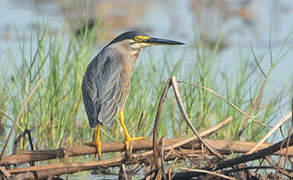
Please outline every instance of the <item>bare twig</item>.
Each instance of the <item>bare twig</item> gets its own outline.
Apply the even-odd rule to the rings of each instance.
[[[16,121],[14,119],[7,114],[5,113],[6,112],[1,109],[0,110],[0,114],[1,113],[8,119],[14,123]],[[25,131],[24,130],[17,122],[16,125],[21,131]]]
[[[293,133],[293,100],[292,98],[291,105],[291,125],[288,136],[291,137],[292,137]],[[286,148],[287,146],[286,150],[288,150],[290,139],[288,139],[286,143]],[[288,156],[287,153],[285,159],[288,159]]]
[[[119,179],[129,180],[127,179],[129,179],[125,164],[123,163],[121,166],[119,174]]]
[[[96,169],[100,167],[106,168],[113,167],[121,166],[122,162],[126,165],[131,164],[142,163],[153,155],[153,150],[140,154],[132,154],[131,159],[125,161],[124,156],[118,157],[113,159],[96,161],[76,163],[77,162],[65,163],[58,163],[46,165],[42,165],[23,168],[11,169],[7,171],[12,174],[22,173],[30,171],[31,172],[36,171],[39,178],[43,178],[54,175],[58,175],[72,173],[80,171],[84,171],[92,169]],[[249,151],[250,147],[256,144],[252,142],[246,144],[245,142],[237,141],[235,146],[233,142],[229,147],[230,142],[223,140],[207,140],[209,144],[212,144],[216,149],[227,153],[232,151],[237,152],[244,152],[245,148]],[[115,149],[114,143],[105,143],[103,144],[110,147],[108,148],[114,147]],[[200,145],[198,142],[196,146],[192,146],[193,149],[199,149]],[[120,151],[124,148],[124,143],[115,143],[117,144],[121,144]],[[150,140],[149,141],[145,140],[143,143],[148,142],[149,147],[152,144]],[[137,144],[142,142],[136,141],[134,143],[134,150]],[[290,149],[291,156],[293,156],[293,148]],[[169,147],[168,143],[168,139],[166,139],[166,146]],[[93,154],[95,151],[95,147],[91,147],[93,150]],[[277,153],[282,153],[284,156],[284,151],[280,151]],[[268,147],[267,143],[265,147],[264,144],[262,148]],[[260,154],[266,155],[266,154],[260,151]],[[272,149],[268,149],[269,152],[275,152],[270,150]],[[179,139],[175,142],[183,141]],[[33,173],[30,177],[34,178]],[[245,156],[251,156],[250,154]],[[167,159],[173,160],[171,158]],[[85,148],[86,146],[81,147]],[[226,164],[230,165],[229,163]],[[246,158],[243,159],[246,160]]]
[[[217,157],[220,159],[224,159],[222,155],[218,152],[210,147],[200,136],[199,134],[194,127],[187,114],[184,108],[184,106],[181,99],[177,82],[176,78],[173,76],[171,79],[175,95],[179,108],[182,114],[188,125],[189,125],[193,132],[198,138],[201,143],[212,153]]]
[[[213,90],[209,88],[199,85],[195,83],[179,80],[178,79],[178,83],[183,83],[187,84],[192,85],[201,89],[203,89],[221,99],[235,109],[243,115],[248,118],[251,118],[251,116],[240,108],[236,106],[236,105],[229,101],[225,98]]]
[[[167,93],[171,85],[171,81],[169,80],[166,84],[158,105],[157,112],[155,119],[153,133],[153,152],[155,167],[157,171],[160,169],[159,160],[158,156],[159,156],[158,148],[157,143],[157,128],[161,113],[162,107],[167,95]]]
[[[224,127],[230,122],[234,119],[231,117],[230,117],[226,119],[220,123],[213,127],[208,130],[205,131],[201,133],[200,134],[201,137],[205,137],[214,132],[215,132]],[[193,137],[188,138],[181,141],[165,148],[165,150],[168,150],[169,151],[176,148],[184,146],[192,142],[197,140],[198,138],[197,136],[193,136]]]
[[[288,161],[286,160],[290,160],[288,157],[288,152],[290,140],[290,136],[292,139],[293,133],[293,98],[291,101],[291,126],[289,130],[288,137],[289,137],[286,142],[286,154],[284,160],[285,158],[285,163],[283,164],[283,168],[282,168],[281,172],[282,174],[285,170],[285,166],[286,167]],[[290,177],[292,177],[293,175]],[[292,164],[291,165],[292,167]]]
[[[289,146],[293,145],[293,141],[292,137],[288,137],[288,138],[266,148],[258,151],[254,153],[250,154],[248,154],[232,159],[221,162],[216,165],[215,170],[221,169],[234,166],[234,165],[251,161],[258,159],[263,158],[276,152],[283,148],[284,143],[289,139]]]
[[[283,157],[282,156],[278,157],[278,161],[276,165],[275,166],[275,162],[274,164],[272,160],[269,156],[266,156],[265,159],[270,163],[271,162],[270,166],[271,165],[275,167],[276,167],[276,170],[274,176],[275,180],[276,178],[279,174],[280,167],[280,163],[282,163],[283,159]]]
[[[141,128],[143,124],[142,122],[144,122],[146,116],[146,112],[147,111],[143,110],[140,117],[136,130],[138,132]]]
[[[36,90],[42,80],[43,79],[40,79],[33,88],[26,100],[22,106],[19,112],[18,113],[17,117],[13,123],[13,124],[12,128],[11,128],[5,143],[2,150],[0,157],[0,161],[1,160],[6,149],[9,141],[11,137],[12,133],[15,128],[16,124],[20,118],[23,112],[25,107]]]
[[[165,137],[162,137],[160,141],[160,152],[161,166],[162,178],[163,180],[167,180],[165,168],[164,161],[165,163],[164,152],[164,145]]]
[[[128,171],[129,176],[133,176],[131,175],[136,172],[140,169],[142,168],[139,168],[140,164],[141,163],[137,163],[135,164],[134,164],[132,168],[129,170]]]
[[[264,169],[275,169],[274,167],[268,166],[247,166],[245,167],[237,168],[237,167],[235,168],[223,171],[225,175],[226,174],[231,174],[229,173],[244,171],[252,169],[257,169],[255,170]],[[173,174],[173,178],[171,179],[176,180],[180,180],[184,178],[186,179],[187,178],[191,179],[193,177],[197,177],[205,173],[197,172],[178,172],[180,173],[175,173]],[[286,169],[286,171],[291,172],[293,172],[291,169]]]
[[[275,165],[271,158],[267,156],[266,158],[265,156],[265,158],[270,165],[275,168],[276,172],[275,174],[275,178],[276,178],[278,173],[284,174],[285,175],[290,178],[293,178],[292,174],[291,176],[289,171],[288,173],[286,170],[282,169],[280,169],[280,167]],[[279,157],[282,158],[284,157]]]
[[[31,152],[26,152],[26,153],[7,156],[4,156],[2,160],[0,161],[0,165],[20,164],[32,161],[36,161],[47,160],[58,158],[63,158],[65,153],[65,149],[59,149],[55,150],[47,150]],[[164,147],[164,151],[168,151],[188,144],[197,140],[197,136],[195,136],[185,139],[166,139],[165,144],[168,147]],[[82,146],[76,146],[67,149],[69,157],[96,153],[96,148],[93,146],[84,145]],[[124,147],[124,143],[104,143],[101,149],[102,153],[113,152],[117,152],[122,151]],[[227,118],[227,119],[213,127],[202,132],[200,134],[201,137],[205,137],[219,130],[224,127],[230,122],[231,122],[232,118]],[[143,140],[139,141],[133,141],[133,150],[152,149],[152,141],[148,140]],[[232,150],[236,152],[242,149],[237,147],[243,144],[246,148],[252,147],[256,143],[244,143],[242,142],[235,146],[237,149]],[[225,147],[229,147],[230,141],[226,144],[223,140],[219,142]],[[218,146],[216,147],[221,147],[214,141],[210,143]],[[243,152],[247,152],[247,150]]]
[[[290,118],[291,118],[292,114],[292,112],[290,112],[286,114],[284,118],[283,116],[280,121],[264,136],[257,144],[255,147],[254,147],[248,152],[245,154],[250,154],[252,153],[262,144],[278,129],[279,129],[280,126],[284,123]]]
[[[264,89],[268,81],[268,77],[270,76],[266,76],[265,80],[262,85],[258,95],[254,103],[252,109],[251,107],[250,112],[249,114],[251,115],[257,108],[258,104],[259,104],[264,92]],[[252,117],[246,117],[245,121],[244,121],[243,125],[238,134],[238,137],[240,137],[248,125],[248,123],[251,118]],[[268,74],[271,74],[272,70],[271,68]]]
[[[257,169],[255,170],[262,169],[275,169],[274,167],[270,166],[245,166],[247,167],[235,168],[229,170],[225,170],[224,172],[229,174],[229,173],[242,171],[252,169]],[[286,169],[286,171],[291,172],[293,172],[292,169]]]
[[[12,153],[14,154],[17,150],[17,145],[21,140],[23,138],[27,135],[27,136],[31,150],[31,151],[35,151],[34,150],[33,142],[31,137],[30,130],[29,130],[26,128],[15,140],[13,144]]]
[[[30,152],[30,151],[19,154],[4,156],[0,163],[1,166],[7,165],[20,164],[35,161],[47,160],[59,158],[63,158],[65,153],[64,154],[64,149],[59,149],[55,150],[50,150],[38,151]],[[226,154],[230,154],[231,152],[236,153],[245,153],[251,149],[251,148],[257,144],[253,142],[234,141],[224,140],[216,140],[204,139],[214,148]],[[192,145],[187,145],[191,143],[183,144],[181,143],[186,139],[166,139],[164,145],[165,143],[164,152],[180,147],[187,148],[200,149],[200,143],[197,142]],[[68,156],[72,157],[97,153],[95,147],[84,145],[82,146],[77,146],[68,148]],[[113,152],[119,152],[124,150],[124,143],[104,143],[102,149],[102,153]],[[143,140],[141,141],[137,141],[133,142],[133,151],[140,150],[146,150],[151,149],[152,145],[152,140]],[[274,155],[278,155],[285,156],[287,152],[288,157],[293,157],[293,147],[289,147],[287,151],[284,149],[274,153]],[[258,149],[264,149],[272,145],[271,143],[265,143]],[[200,133],[201,137],[205,133]],[[150,155],[154,151],[146,151],[151,152]]]
[[[223,174],[215,172],[205,170],[199,169],[195,169],[183,168],[181,169],[194,172],[198,172],[212,175],[220,177],[226,179],[232,180],[236,180],[235,178],[227,176]]]
[[[172,170],[175,165],[177,162],[179,158],[177,156],[169,167],[168,172],[168,179],[172,179],[173,174],[172,176]]]
[[[6,178],[9,178],[11,175],[4,167],[0,167],[0,170]]]

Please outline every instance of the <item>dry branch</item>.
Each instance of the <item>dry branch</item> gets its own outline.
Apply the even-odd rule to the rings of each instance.
[[[212,153],[218,158],[220,159],[224,159],[222,155],[214,149],[210,147],[210,145],[203,140],[192,124],[192,123],[189,118],[184,108],[183,102],[182,102],[176,78],[174,75],[171,79],[171,80],[173,87],[176,99],[180,110],[186,122],[202,144]]]
[[[14,123],[16,121],[11,117],[6,113],[6,112],[1,109],[0,108],[0,113],[4,115],[6,118]],[[17,123],[15,123],[18,128],[22,131],[24,131],[24,129]]]
[[[212,147],[225,154],[229,154],[230,152],[237,153],[245,153],[249,151],[250,149],[256,145],[257,144],[253,142],[233,141],[221,140],[217,140],[205,139]],[[141,145],[144,144],[145,149],[150,149],[152,143],[151,140],[139,140],[141,141],[137,141],[133,142],[133,149],[137,151],[138,148],[143,149]],[[3,160],[16,162],[16,159],[19,159],[27,157],[27,154],[34,158],[34,152],[30,152],[32,153],[25,154],[21,154],[6,156],[4,156]],[[166,139],[164,143],[166,148],[163,149],[165,149],[171,145],[171,144],[180,142],[183,139]],[[191,146],[185,146],[181,148],[192,148],[195,150],[201,150],[197,152],[202,152],[200,143],[197,142]],[[103,143],[108,147],[117,147],[121,145],[119,144],[123,145],[123,143]],[[275,152],[274,154],[277,155],[283,155],[283,157],[286,153],[285,149]],[[288,155],[289,157],[293,157],[293,147],[289,147],[288,150]],[[271,143],[266,143],[261,146],[260,145],[260,149],[263,149],[268,147],[272,145]],[[86,146],[80,146],[75,149],[77,149],[81,150],[84,148],[89,148],[94,149],[94,147]],[[102,160],[100,164],[103,165],[107,164],[109,160]],[[81,152],[76,151],[79,155],[84,154],[82,150]],[[53,152],[48,152],[44,151],[44,154],[50,154]],[[124,149],[122,148],[118,150],[116,151],[120,151]],[[36,153],[41,156],[41,153]],[[91,153],[93,154],[96,152],[94,151]],[[75,147],[71,148],[72,149]],[[117,149],[119,148],[114,148]],[[6,163],[9,164],[11,163]]]
[[[192,82],[182,81],[184,80],[178,80],[178,83],[182,83],[191,85],[204,90],[208,92],[221,99],[229,105],[235,109],[243,115],[248,118],[251,118],[251,116],[243,110],[242,109],[238,107],[234,104],[221,95],[219,94],[215,91],[211,89],[200,85]]]
[[[209,174],[220,177],[226,179],[233,180],[237,180],[234,178],[230,177],[223,174],[211,171],[204,170],[200,169],[193,169],[187,168],[183,168],[183,170],[191,171],[192,172],[199,172]]]
[[[203,168],[203,170],[214,171],[221,170],[226,168],[231,167],[255,160],[264,158],[267,156],[272,155],[276,152],[280,150],[283,150],[285,156],[287,151],[289,151],[289,147],[284,147],[284,145],[289,139],[289,146],[293,145],[293,137],[289,137],[281,141],[266,148],[260,150],[254,153],[247,155],[248,154],[242,155],[242,156],[227,160],[218,163],[212,167],[207,167]],[[187,178],[196,177],[205,174],[201,172],[178,172],[174,177],[174,179],[179,179],[183,177]]]
[[[30,99],[36,90],[40,83],[41,83],[42,79],[40,79],[33,88],[29,95],[22,106],[21,107],[15,120],[13,123],[12,128],[11,128],[5,143],[2,150],[0,157],[0,161],[1,160],[3,156],[9,141],[11,137],[12,133],[15,128],[15,127],[23,112],[25,107],[28,103]]]
[[[151,174],[160,179],[165,179],[174,175],[175,179],[181,175],[196,176],[206,174],[217,176],[228,179],[235,179],[227,175],[227,168],[251,161],[264,158],[270,155],[280,155],[285,158],[289,157],[293,157],[293,141],[292,136],[282,141],[275,144],[264,143],[266,136],[260,143],[236,141],[203,139],[203,138],[220,129],[232,121],[231,116],[219,124],[199,134],[195,129],[188,116],[184,108],[181,98],[176,78],[172,77],[167,83],[164,90],[159,103],[156,116],[152,140],[146,140],[134,141],[132,145],[133,154],[127,154],[115,158],[104,160],[85,162],[70,162],[70,157],[92,154],[96,154],[96,147],[87,145],[72,147],[68,147],[55,150],[33,151],[20,152],[13,155],[0,157],[0,172],[8,178],[21,178],[25,177],[31,179],[38,179],[45,178],[82,171],[97,169],[101,170],[107,168],[121,166],[120,173],[121,177],[130,178],[132,173],[128,174],[126,167],[128,165],[134,165],[133,172],[140,164],[149,165],[150,163],[154,164]],[[184,139],[165,139],[163,136],[158,143],[157,130],[158,124],[163,104],[167,94],[168,90],[172,85],[180,111],[187,123],[196,136]],[[164,163],[173,159],[173,163],[179,160],[194,160],[201,159],[207,156],[214,158],[223,159],[222,154],[231,154],[233,153],[252,153],[248,155],[240,155],[239,157],[228,160],[218,162],[212,167],[208,166],[202,169],[186,169],[194,172],[185,172],[173,174],[170,165],[168,171],[165,170]],[[61,163],[55,163],[23,168],[17,168],[5,169],[11,165],[18,165],[24,163],[28,163],[45,160],[55,159],[57,158],[64,158],[68,160]],[[125,151],[125,147],[124,143],[103,143],[101,151],[104,153]],[[229,102],[227,103],[232,106],[248,118],[252,117],[233,104]],[[25,105],[30,98],[30,95],[20,110],[17,118],[14,122],[14,127],[21,114]],[[213,91],[197,85],[196,86],[207,90],[218,97],[225,100],[224,98],[218,95]],[[277,167],[276,171],[280,172],[279,165],[275,166],[273,163],[273,168]],[[290,177],[290,170],[286,170],[287,177]],[[202,150],[202,143],[207,148]],[[274,130],[272,129],[267,136],[268,137]],[[5,150],[6,145],[2,152],[2,156]],[[139,150],[147,151],[142,153]],[[32,95],[35,89],[32,90]],[[258,151],[253,153],[257,149]]]
[[[232,159],[221,162],[216,165],[215,170],[221,169],[229,167],[243,163],[251,161],[262,158],[265,158],[265,156],[271,155],[278,151],[282,149],[285,150],[285,155],[286,153],[286,149],[289,149],[289,147],[288,148],[284,148],[284,144],[289,140],[289,146],[291,146],[293,145],[293,135],[290,136],[284,140],[281,141],[266,148],[258,151],[254,153],[246,155],[241,156],[237,158]]]
[[[9,169],[8,172],[12,174],[25,173],[30,172],[37,172],[38,178],[42,178],[56,175],[72,173],[80,171],[83,171],[100,168],[105,168],[119,166],[123,163],[127,165],[132,164],[139,162],[144,162],[148,158],[152,156],[152,151],[148,151],[141,154],[135,154],[131,155],[127,161],[123,156],[116,158],[107,160],[95,161],[79,163],[75,162],[69,163],[58,163],[46,165],[38,166],[34,166],[26,168],[21,168]],[[246,152],[250,150],[250,148],[256,145],[256,143],[250,142],[243,142],[237,141],[232,143],[228,141],[224,140],[211,140],[205,139],[211,146],[219,151],[224,153],[228,153],[232,151],[235,153],[240,152]],[[176,142],[181,141],[181,139],[166,139],[165,141],[166,147],[169,142]],[[287,152],[289,156],[293,157],[293,147],[290,147]],[[200,150],[201,146],[200,143],[197,143],[191,148]],[[286,151],[284,149],[275,153],[281,155],[285,155]],[[153,142],[145,140],[146,146],[147,148]],[[263,144],[260,148],[267,148],[272,144]],[[139,140],[133,143],[134,147],[136,147],[136,144],[139,144]],[[30,174],[25,174],[33,177],[33,173]],[[207,151],[203,153],[208,153]],[[201,153],[203,152],[199,151]]]
[[[153,149],[153,153],[155,168],[158,171],[160,167],[159,156],[160,156],[158,150],[157,133],[158,123],[160,118],[161,112],[163,105],[163,104],[165,100],[169,89],[171,85],[171,81],[169,80],[166,84],[158,105],[157,111],[154,124],[153,135],[153,145],[154,143]]]
[[[265,158],[268,163],[273,167],[274,167],[276,171],[275,174],[276,177],[276,174],[280,173],[287,176],[288,177],[292,179],[293,177],[293,175],[290,175],[290,172],[288,172],[284,169],[279,166],[279,164],[275,165],[272,159],[268,156],[265,157]],[[283,159],[283,157],[280,157],[280,159]]]
[[[265,135],[261,140],[260,140],[256,146],[252,148],[248,153],[247,151],[247,154],[251,154],[252,153],[263,143],[278,129],[279,129],[281,125],[285,123],[287,120],[291,118],[292,114],[292,112],[287,113],[283,118],[282,116],[281,120]]]
[[[6,178],[10,177],[11,175],[4,167],[0,167],[0,170],[5,177]]]
[[[50,160],[50,159],[63,158],[66,150],[68,157],[85,155],[97,153],[95,148],[97,147],[85,145],[77,146],[65,149],[63,148],[55,150],[47,150],[37,151],[31,152],[31,151],[13,155],[8,156],[4,156],[0,162],[0,165],[9,165],[25,163],[33,161]],[[197,140],[197,136],[193,136],[186,139],[169,139],[165,141],[165,145],[164,149],[165,151],[183,146]],[[125,148],[123,143],[103,143],[101,149],[102,153],[123,151]],[[200,133],[200,137],[205,137],[213,133],[226,126],[230,122],[232,121],[232,118],[228,118],[211,128],[208,129]],[[141,140],[133,143],[133,150],[152,149],[152,143],[148,140]]]

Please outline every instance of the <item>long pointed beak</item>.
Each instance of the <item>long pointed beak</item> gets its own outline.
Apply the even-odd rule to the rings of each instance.
[[[143,42],[150,44],[155,45],[184,45],[185,43],[180,42],[171,40],[156,38],[149,38],[151,39],[147,39]]]

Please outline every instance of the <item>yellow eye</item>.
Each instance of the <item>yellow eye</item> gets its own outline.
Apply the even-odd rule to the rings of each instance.
[[[136,36],[135,35],[134,40],[138,42],[142,41],[142,38],[138,37],[140,36]]]

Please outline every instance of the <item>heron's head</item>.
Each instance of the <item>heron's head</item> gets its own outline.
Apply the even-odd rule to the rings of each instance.
[[[169,40],[165,39],[155,38],[149,36],[144,33],[136,31],[129,31],[120,35],[113,40],[108,46],[113,46],[111,45],[121,48],[123,48],[130,51],[139,51],[144,48],[147,47],[159,45],[181,45],[185,44],[177,41]]]

